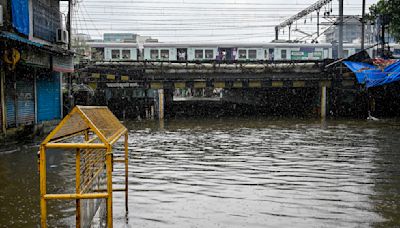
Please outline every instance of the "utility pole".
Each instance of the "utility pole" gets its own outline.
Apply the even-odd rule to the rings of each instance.
[[[361,27],[361,50],[364,50],[365,46],[365,7],[366,1],[364,0],[362,0],[362,10]]]
[[[68,0],[68,16],[66,25],[68,33],[68,50],[71,50],[72,36],[72,18],[73,0]],[[72,73],[67,73],[67,79],[68,87],[67,85],[68,91],[68,105],[69,111],[71,111],[74,105],[72,91]]]
[[[339,59],[344,57],[343,54],[343,0],[339,0],[339,35],[338,52],[338,57]]]
[[[71,29],[72,25],[72,10],[73,6],[72,8],[73,3],[71,2],[74,0],[68,0],[68,11],[66,27],[68,28],[66,28],[68,32],[68,50],[71,50],[71,39],[72,27]]]
[[[385,55],[385,31],[386,23],[385,25],[386,20],[385,15],[380,15],[381,17],[381,57],[383,58]]]
[[[320,25],[319,22],[319,16],[320,10],[317,10],[317,40],[320,35],[319,26]]]

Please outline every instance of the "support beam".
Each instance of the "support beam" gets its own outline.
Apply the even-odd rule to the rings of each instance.
[[[160,120],[164,119],[165,104],[164,93],[164,89],[159,89],[158,92],[158,98],[157,102],[158,106],[156,107],[157,109],[158,117]]]
[[[113,226],[113,221],[112,202],[112,195],[113,197],[112,188],[112,150],[110,145],[107,149],[106,159],[106,163],[107,189],[107,226],[108,228],[112,228]],[[97,193],[100,194],[102,193]]]
[[[290,25],[294,22],[315,11],[317,11],[323,7],[325,5],[331,2],[333,0],[320,0],[300,12],[293,16],[289,18],[280,24],[275,27],[275,38],[277,41],[278,37],[279,29],[283,28]]]
[[[320,105],[321,111],[320,109],[321,119],[325,119],[326,118],[327,102],[327,89],[326,85],[322,85],[324,86],[321,86],[321,92],[320,96],[321,95],[320,99],[321,103]]]
[[[80,149],[78,148],[76,151],[76,189],[76,193],[80,193],[81,191],[80,185],[81,183],[81,167],[80,163],[81,157]],[[76,199],[76,228],[80,228],[81,226],[81,201],[80,199]]]
[[[46,228],[47,226],[47,205],[45,195],[46,197],[46,152],[44,146],[40,146],[40,155],[39,153],[40,159],[40,165],[39,163],[40,171],[40,187],[41,197],[40,201],[41,209],[41,226],[42,228]]]

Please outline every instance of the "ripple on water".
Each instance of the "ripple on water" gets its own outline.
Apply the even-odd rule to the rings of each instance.
[[[203,128],[188,129],[184,127],[171,127],[175,123],[170,123],[168,128],[161,130],[130,130],[131,160],[131,176],[130,195],[131,195],[129,220],[128,224],[140,227],[290,227],[294,226],[299,227],[366,227],[384,223],[387,219],[385,215],[376,210],[375,201],[370,198],[375,195],[376,161],[380,153],[386,153],[380,147],[382,128],[342,124],[323,125],[313,124],[266,124],[257,128],[243,127],[243,123],[238,127],[209,127],[206,122]],[[117,210],[122,210],[122,203]]]

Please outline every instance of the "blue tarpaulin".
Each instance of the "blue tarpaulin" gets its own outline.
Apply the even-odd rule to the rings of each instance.
[[[344,63],[351,71],[355,73],[357,79],[360,84],[365,84],[367,88],[372,87],[383,85],[395,82],[400,80],[400,60],[384,68],[383,70],[376,66],[370,64],[358,62],[344,61]]]
[[[23,34],[28,36],[29,34],[29,9],[28,0],[13,0],[11,1],[12,11],[12,23],[14,28],[19,32]]]

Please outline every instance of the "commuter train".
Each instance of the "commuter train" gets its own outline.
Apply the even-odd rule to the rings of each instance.
[[[311,60],[334,59],[338,57],[337,47],[331,44],[323,43],[314,44],[294,43],[228,43],[224,44],[208,43],[185,44],[183,43],[145,43],[142,48],[136,43],[113,43],[93,42],[88,44],[91,49],[91,60],[100,61],[142,60],[167,61],[203,61],[207,60],[248,61],[273,60]],[[361,50],[360,44],[344,44],[343,47],[345,58],[354,54]],[[395,58],[400,58],[400,44],[393,44],[391,49]],[[377,47],[366,49],[371,57],[377,56]],[[371,46],[366,43],[365,47]]]

